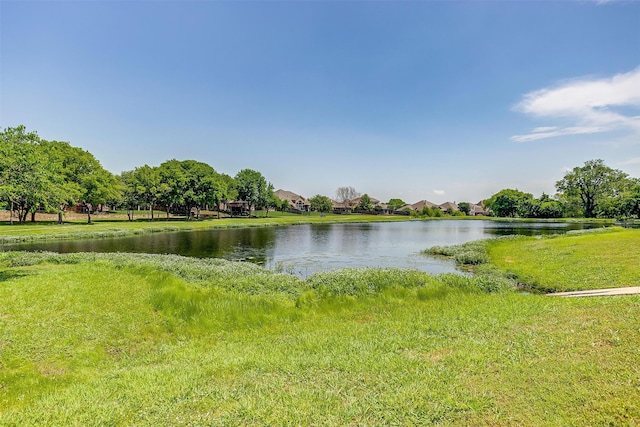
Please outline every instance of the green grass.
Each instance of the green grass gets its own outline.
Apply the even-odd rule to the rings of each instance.
[[[530,287],[550,292],[581,290],[636,286],[640,286],[640,230],[634,229],[622,230],[618,229],[604,232],[572,233],[554,238],[530,238],[514,240],[498,240],[488,242],[488,253],[491,263],[509,275],[517,277],[518,281]]]
[[[563,299],[517,293],[502,286],[491,286],[483,279],[449,275],[435,277],[409,270],[346,270],[315,275],[306,280],[261,269],[250,264],[159,255],[95,254],[1,253],[0,266],[0,425],[474,425],[636,425],[640,415],[640,297],[589,299]]]
[[[423,252],[428,255],[451,257],[461,266],[467,268],[481,276],[504,277],[515,280],[523,287],[542,292],[556,292],[640,286],[640,229],[607,228],[603,229],[572,231],[564,235],[539,237],[508,236],[502,238],[476,241],[461,245],[429,248]]]
[[[85,222],[67,222],[62,225],[58,225],[51,222],[42,222],[28,223],[21,225],[11,225],[7,223],[0,225],[0,244],[7,244],[41,240],[57,240],[122,237],[150,233],[246,227],[259,227],[319,223],[375,222],[386,221],[408,221],[407,217],[402,216],[368,215],[353,214],[349,215],[336,215],[332,214],[321,216],[316,213],[309,215],[300,215],[277,212],[270,212],[269,217],[235,218],[213,218],[197,221],[177,220],[173,219],[169,221],[160,216],[153,221],[139,219],[131,222],[121,219],[114,220],[107,216],[94,216],[92,225]]]

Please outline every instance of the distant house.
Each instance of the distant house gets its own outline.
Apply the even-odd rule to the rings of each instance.
[[[227,203],[227,207],[231,216],[250,216],[250,211],[248,203],[245,201],[231,201]]]
[[[402,211],[408,209],[415,212],[421,211],[425,207],[432,208],[437,206],[436,204],[427,200],[422,200],[413,204],[403,206],[398,210]]]
[[[470,209],[469,215],[473,216],[480,215],[484,216],[489,215],[490,211],[489,209],[485,208],[483,202],[481,201],[476,204],[471,204]]]
[[[459,211],[459,208],[457,204],[450,202],[446,202],[438,206],[438,208],[442,210],[444,212],[454,212]]]
[[[338,202],[332,199],[330,199],[332,204],[333,212],[337,214],[349,213],[353,213],[352,212],[357,205],[357,203],[355,204],[350,200],[346,200],[342,202]]]
[[[374,212],[378,214],[386,214],[390,213],[388,206],[380,201],[380,200],[373,197],[369,197],[371,204],[371,208],[372,206],[371,212]],[[356,198],[352,200],[351,199],[350,204],[354,210],[357,210],[359,205],[361,201],[361,197]]]
[[[274,193],[279,199],[289,201],[289,211],[297,213],[308,212],[310,211],[310,203],[307,199],[302,196],[297,194],[290,191],[279,189]]]

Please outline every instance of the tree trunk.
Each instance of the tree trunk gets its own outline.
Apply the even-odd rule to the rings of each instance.
[[[10,212],[10,225],[13,225],[13,219],[14,203],[15,202],[11,201]]]
[[[23,209],[18,211],[19,221],[20,224],[24,224],[26,221],[26,219],[28,212],[26,209]]]
[[[154,204],[152,201],[151,205],[151,209],[150,207],[151,213],[151,219],[153,222],[154,218]]]
[[[58,220],[57,224],[61,225],[62,223],[63,225],[63,215],[62,211],[59,211],[58,214]]]
[[[166,220],[169,221],[170,211],[171,205],[170,205],[166,207]]]
[[[31,217],[30,221],[33,222],[35,222],[35,218],[36,212],[31,212]]]

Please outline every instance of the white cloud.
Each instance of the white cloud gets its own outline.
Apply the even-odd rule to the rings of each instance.
[[[515,110],[537,118],[553,119],[573,122],[572,126],[564,127],[552,126],[536,127],[529,134],[511,136],[511,140],[518,142],[523,142],[565,135],[586,134],[603,132],[622,129],[630,129],[640,133],[640,117],[621,112],[621,108],[640,109],[640,67],[630,72],[616,75],[610,78],[600,79],[586,79],[570,81],[553,88],[547,88],[531,92],[525,95],[520,103],[515,106]]]
[[[633,157],[635,158],[631,158],[625,161],[620,162],[621,165],[631,165],[640,164],[640,157]]]
[[[433,192],[435,195],[439,195],[440,196],[445,194],[445,191],[443,190],[433,190]]]

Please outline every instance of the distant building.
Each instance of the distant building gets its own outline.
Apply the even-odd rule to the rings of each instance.
[[[438,206],[438,208],[439,208],[444,212],[449,212],[447,211],[454,212],[459,211],[459,208],[457,204],[450,202],[446,202]]]
[[[297,213],[307,212],[310,211],[310,202],[304,197],[290,191],[279,189],[274,193],[279,199],[289,201],[289,211]]]
[[[432,208],[437,206],[436,204],[427,200],[421,200],[421,201],[411,204],[406,205],[398,209],[397,211],[405,211],[408,209],[415,212],[421,211],[425,207]]]
[[[470,210],[469,215],[474,216],[480,215],[485,216],[490,214],[490,210],[484,207],[484,205],[482,201],[481,201],[476,204],[471,204],[470,206]]]

